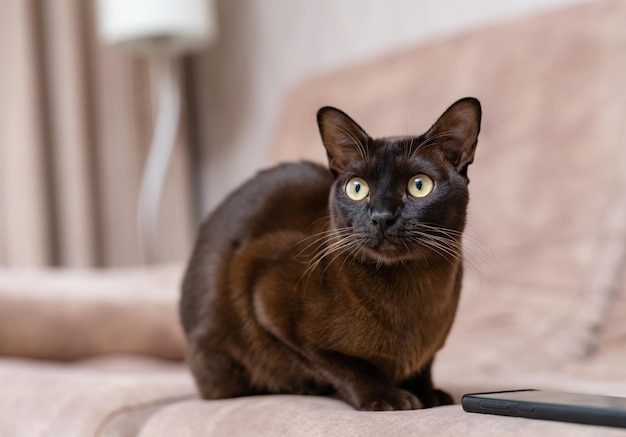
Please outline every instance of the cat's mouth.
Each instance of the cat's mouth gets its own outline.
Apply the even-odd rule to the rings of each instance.
[[[389,240],[389,238],[385,237],[381,237],[379,238],[374,240],[374,243],[371,248],[377,251],[383,252],[396,251],[397,251],[397,249],[396,245]]]
[[[405,250],[395,242],[387,236],[382,235],[368,240],[364,247],[367,254],[371,257],[378,261],[389,262],[396,262],[403,257]]]

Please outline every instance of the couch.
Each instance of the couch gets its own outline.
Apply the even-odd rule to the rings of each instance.
[[[611,0],[584,4],[481,29],[409,49],[316,78],[297,87],[288,97],[276,136],[271,162],[299,159],[324,160],[324,153],[316,129],[314,114],[320,106],[334,105],[344,110],[375,136],[423,132],[451,102],[467,94],[480,98],[485,114],[475,162],[470,168],[470,209],[466,239],[467,269],[460,308],[450,337],[435,362],[434,377],[437,385],[451,392],[458,401],[462,393],[498,389],[535,388],[626,396],[626,110],[626,2]],[[135,269],[88,270],[0,269],[0,436],[344,436],[599,436],[626,435],[621,429],[465,413],[458,404],[419,411],[361,412],[332,397],[298,396],[263,396],[211,401],[200,400],[184,362],[185,346],[177,318],[178,288],[184,266],[174,265]]]

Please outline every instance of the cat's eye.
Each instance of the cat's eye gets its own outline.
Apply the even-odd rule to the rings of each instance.
[[[408,184],[408,191],[411,196],[418,198],[422,198],[426,196],[431,193],[434,187],[434,183],[432,179],[428,176],[424,174],[418,174],[411,178]]]
[[[345,188],[346,195],[352,200],[359,201],[365,199],[369,193],[369,187],[366,181],[360,178],[356,177],[351,179],[350,179]]]

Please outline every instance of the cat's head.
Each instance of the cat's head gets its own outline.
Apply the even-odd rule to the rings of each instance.
[[[349,241],[348,249],[378,262],[391,263],[408,259],[421,258],[435,252],[445,257],[458,256],[461,234],[465,225],[468,198],[468,166],[473,162],[481,120],[481,106],[476,98],[465,98],[456,102],[445,111],[427,132],[422,135],[373,139],[350,117],[336,108],[324,107],[318,111],[317,118],[322,140],[327,151],[330,169],[336,178],[330,194],[330,206],[331,222],[338,238]]]

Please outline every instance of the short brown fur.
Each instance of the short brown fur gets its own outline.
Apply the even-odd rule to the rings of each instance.
[[[467,166],[473,161],[482,112],[478,100],[469,97],[453,104],[426,133],[420,136],[373,139],[345,113],[333,108],[321,108],[317,119],[329,159],[329,169],[313,163],[285,164],[260,173],[228,197],[202,226],[182,287],[181,318],[189,344],[188,362],[203,398],[213,399],[267,393],[336,394],[356,408],[366,410],[414,409],[452,403],[450,395],[433,387],[431,368],[435,354],[443,346],[455,316],[463,274],[461,243],[468,200]],[[407,194],[406,184],[415,174],[426,174],[434,180],[433,192],[422,199]],[[346,186],[355,176],[368,182],[369,195],[358,202],[346,197]]]

